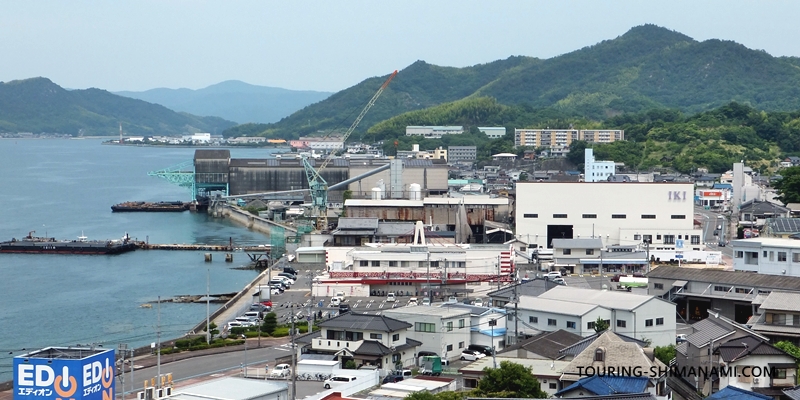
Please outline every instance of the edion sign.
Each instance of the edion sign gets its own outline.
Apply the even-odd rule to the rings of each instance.
[[[91,354],[83,358],[58,358],[58,353],[51,348],[23,356],[15,357],[13,363],[14,385],[14,400],[114,400],[115,359],[114,350],[110,349],[99,352],[92,352],[86,348],[81,351]],[[76,353],[77,349],[61,349],[63,354]],[[53,358],[48,357],[53,353]]]

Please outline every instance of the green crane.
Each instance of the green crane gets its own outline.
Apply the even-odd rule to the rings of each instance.
[[[327,217],[328,199],[328,183],[321,175],[321,171],[332,161],[334,153],[332,150],[316,170],[309,162],[307,158],[303,158],[303,164],[308,182],[311,197],[312,207],[312,216],[317,217],[317,229],[322,230],[327,229],[328,223]],[[342,137],[342,142],[345,143],[347,139],[352,133],[375,102],[394,77],[397,75],[398,71],[394,71],[382,85],[370,100]]]

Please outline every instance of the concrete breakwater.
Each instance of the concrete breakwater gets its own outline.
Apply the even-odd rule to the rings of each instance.
[[[291,232],[297,233],[297,229],[295,228],[280,224],[265,218],[260,217],[252,214],[247,211],[228,205],[223,205],[220,215],[245,226],[249,229],[269,234],[276,228],[281,228]]]

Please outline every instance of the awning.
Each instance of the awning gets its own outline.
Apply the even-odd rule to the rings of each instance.
[[[501,327],[497,327],[492,330],[493,329],[483,329],[479,331],[480,333],[484,335],[496,337],[503,336],[506,334],[507,328]]]
[[[677,280],[679,281],[675,281],[672,285],[674,287],[684,287],[688,282],[684,280]]]
[[[581,259],[579,263],[586,265],[601,265],[599,264],[608,265],[636,264],[646,265],[649,261],[642,259],[605,259],[593,258],[591,259]]]

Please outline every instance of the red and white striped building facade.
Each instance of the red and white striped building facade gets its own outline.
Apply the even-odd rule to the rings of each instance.
[[[513,246],[506,244],[451,244],[426,242],[424,232],[416,234],[414,244],[376,243],[347,249],[331,248],[326,253],[328,273],[315,280],[314,291],[315,296],[330,296],[340,290],[352,296],[365,296],[391,292],[412,296],[422,296],[429,285],[435,296],[455,293],[478,294],[496,288],[499,283],[511,282],[514,278],[515,271]]]

